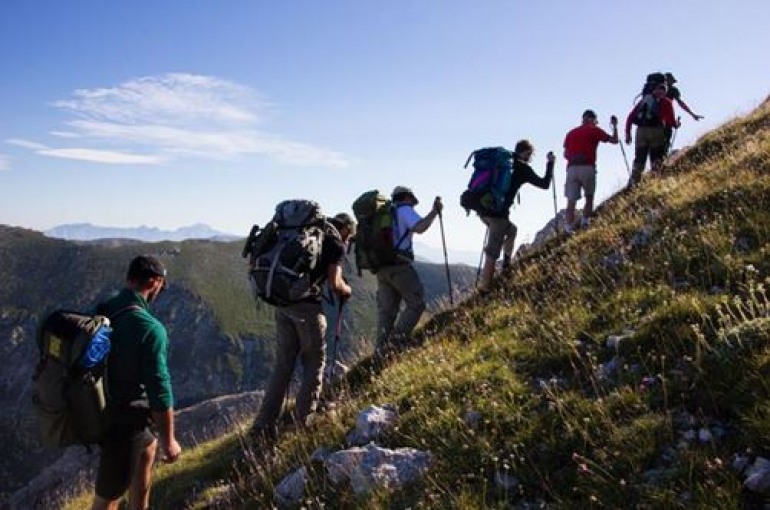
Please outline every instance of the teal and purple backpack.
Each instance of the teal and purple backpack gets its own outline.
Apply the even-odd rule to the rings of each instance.
[[[474,171],[466,189],[461,196],[461,205],[468,213],[472,210],[482,215],[498,215],[505,212],[506,195],[510,187],[513,165],[513,153],[502,147],[492,147],[475,150],[468,158],[464,166],[466,169],[472,158]]]

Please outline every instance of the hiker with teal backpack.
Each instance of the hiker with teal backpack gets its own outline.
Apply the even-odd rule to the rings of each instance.
[[[466,162],[466,167],[473,158],[474,171],[467,189],[461,196],[461,205],[468,213],[472,210],[478,213],[481,220],[488,228],[484,250],[484,260],[478,285],[479,293],[489,293],[494,274],[496,262],[502,250],[503,256],[503,271],[510,269],[517,228],[509,218],[511,205],[522,185],[528,183],[543,189],[549,189],[552,180],[555,157],[552,152],[548,152],[546,172],[543,177],[538,176],[529,164],[535,148],[528,140],[519,140],[513,152],[501,147],[484,148],[473,152]]]
[[[426,307],[423,285],[412,263],[414,259],[412,236],[427,231],[441,212],[443,207],[440,197],[435,197],[431,211],[423,218],[413,209],[419,202],[412,190],[404,186],[396,186],[392,192],[390,200],[376,190],[364,193],[354,202],[352,207],[359,224],[355,245],[358,270],[367,269],[377,276],[377,336],[374,356],[376,360],[380,360],[394,349],[406,344]],[[399,311],[402,300],[405,304],[404,311]]]
[[[595,194],[597,169],[596,170],[597,150],[599,143],[618,144],[617,118],[613,115],[610,122],[612,126],[612,136],[599,127],[596,113],[589,109],[582,114],[582,121],[581,125],[569,131],[565,137],[564,146],[564,156],[567,161],[565,187],[565,195],[567,202],[564,231],[568,235],[573,234],[575,227],[575,210],[577,201],[581,199],[581,188],[585,194],[585,200],[582,218],[580,227],[584,228],[588,226],[593,210],[593,199]]]
[[[625,132],[625,141],[628,146],[632,143],[631,129],[632,125],[636,125],[635,152],[631,175],[626,189],[631,189],[640,181],[648,156],[651,164],[651,171],[656,174],[660,172],[667,149],[666,128],[670,127],[675,128],[679,126],[675,118],[671,99],[666,97],[667,89],[664,75],[655,72],[656,81],[650,81],[650,76],[643,90],[642,98],[635,105],[626,119]]]
[[[302,368],[301,384],[296,396],[293,418],[294,423],[303,428],[316,408],[321,395],[326,351],[326,336],[327,324],[322,305],[323,285],[324,281],[341,302],[350,298],[352,290],[342,276],[347,243],[355,231],[355,224],[349,215],[341,213],[333,218],[325,218],[316,202],[307,200],[286,200],[277,205],[273,219],[262,229],[255,227],[250,234],[243,252],[243,257],[249,257],[249,277],[256,299],[275,306],[276,342],[276,360],[258,414],[250,432],[256,439],[271,440],[277,436],[277,425],[293,373],[298,360]]]
[[[95,490],[94,509],[117,509],[124,493],[128,490],[131,508],[149,508],[151,472],[159,442],[164,461],[176,462],[182,450],[175,437],[172,386],[167,364],[168,339],[166,330],[162,323],[150,313],[149,306],[167,286],[166,269],[156,257],[142,255],[132,259],[128,269],[125,288],[121,292],[98,307],[99,312],[112,319],[111,345],[107,365],[107,403],[112,425],[100,443],[100,458]]]

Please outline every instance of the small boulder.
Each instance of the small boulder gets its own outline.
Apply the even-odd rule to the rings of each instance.
[[[304,495],[308,475],[307,470],[304,466],[287,475],[279,484],[274,491],[274,501],[281,507],[289,507],[297,505],[301,502]]]
[[[370,406],[359,414],[356,420],[356,428],[347,434],[346,440],[348,444],[352,446],[361,446],[369,443],[377,439],[394,425],[397,418],[396,408],[391,404],[386,404],[380,407],[374,405]]]
[[[753,492],[762,493],[766,493],[770,491],[770,460],[766,459],[762,457],[758,457],[752,466],[747,470],[747,477],[744,484],[747,489]]]
[[[410,448],[386,449],[370,444],[364,447],[356,447],[336,452],[330,455],[326,460],[325,465],[329,479],[337,485],[348,481],[352,489],[356,494],[364,494],[375,488],[396,489],[419,479],[432,463],[433,458],[430,452],[425,452]]]

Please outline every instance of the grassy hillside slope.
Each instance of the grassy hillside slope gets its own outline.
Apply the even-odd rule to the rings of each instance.
[[[187,453],[180,464],[159,469],[152,505],[160,508],[269,507],[274,486],[291,470],[310,463],[309,456],[319,446],[341,446],[357,412],[371,403],[395,403],[401,412],[398,426],[381,442],[388,447],[410,446],[433,452],[436,460],[427,477],[418,485],[392,495],[381,493],[362,498],[330,485],[316,469],[306,496],[306,506],[334,508],[708,508],[761,507],[764,498],[742,489],[743,477],[730,466],[735,454],[770,456],[770,304],[766,289],[770,276],[770,100],[753,112],[704,136],[659,177],[647,176],[636,190],[613,197],[603,205],[590,229],[570,238],[558,238],[518,263],[513,273],[486,299],[473,298],[433,318],[424,328],[424,344],[403,354],[371,378],[360,370],[349,377],[349,388],[334,413],[328,413],[309,430],[285,433],[274,449],[266,449],[234,435]]]

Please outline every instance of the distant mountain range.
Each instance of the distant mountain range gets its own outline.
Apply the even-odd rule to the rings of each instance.
[[[89,241],[105,239],[130,239],[148,242],[173,241],[181,241],[189,239],[210,239],[220,241],[232,241],[244,237],[219,231],[203,223],[199,223],[172,230],[163,230],[158,228],[143,225],[138,227],[110,227],[93,225],[89,223],[77,223],[56,226],[44,232],[47,237],[76,241]]]
[[[100,226],[87,223],[75,223],[56,226],[44,232],[47,237],[75,241],[124,240],[133,240],[145,242],[180,241],[191,239],[204,239],[227,242],[237,240],[245,237],[229,233],[219,231],[202,222],[172,230],[166,230],[144,225],[137,227],[118,227]],[[415,241],[415,257],[421,261],[441,264],[445,261],[442,248],[437,248]],[[453,250],[448,255],[450,264],[464,264],[475,266],[479,264],[479,253]]]
[[[416,259],[420,261],[442,264],[444,263],[444,257],[443,248],[431,246],[417,241],[413,241],[414,250]],[[475,252],[449,249],[447,255],[449,264],[463,264],[475,267],[479,264],[480,253],[481,247],[479,247],[479,252]]]

